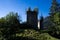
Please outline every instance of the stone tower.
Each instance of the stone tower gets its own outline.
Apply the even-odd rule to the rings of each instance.
[[[27,22],[28,24],[33,26],[33,27],[37,29],[38,27],[37,28],[38,24],[38,9],[36,8],[32,11],[30,7],[27,12]]]
[[[41,14],[40,21],[40,29],[43,30],[43,16]]]

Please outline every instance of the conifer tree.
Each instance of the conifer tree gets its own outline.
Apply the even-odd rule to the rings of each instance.
[[[60,8],[59,10],[60,7],[58,2],[56,1],[58,0],[52,0],[52,5],[50,9],[50,18],[51,22],[55,24],[53,27],[53,28],[55,31],[54,32],[58,30],[59,32],[60,28]],[[53,25],[53,24],[52,23],[52,25]],[[52,30],[52,29],[51,28],[51,30]]]
[[[59,17],[57,17],[59,13],[58,12],[58,8],[59,4],[58,4],[57,0],[52,0],[52,5],[50,9],[50,19],[53,23],[57,23],[57,21],[54,21]]]
[[[58,6],[58,2],[56,0],[52,0],[52,5],[50,9],[50,15],[52,15],[57,12],[58,8],[57,10]]]

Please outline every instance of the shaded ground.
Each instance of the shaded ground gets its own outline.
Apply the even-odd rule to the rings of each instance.
[[[30,37],[21,37],[17,36],[19,37],[15,37],[7,40],[37,40]]]
[[[48,32],[50,36],[51,35],[53,37],[60,39],[60,32],[58,31],[50,31]]]
[[[47,31],[37,31],[33,29],[20,29],[20,31],[16,33],[16,36],[13,36],[9,39],[5,39],[8,40],[60,40],[58,39],[53,37],[48,34]],[[2,39],[1,38],[1,40],[2,40]]]

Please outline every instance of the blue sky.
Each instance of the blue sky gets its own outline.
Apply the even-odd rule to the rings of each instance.
[[[51,5],[52,0],[0,0],[0,18],[6,16],[8,13],[13,11],[14,12],[18,12],[18,13],[21,17],[22,21],[26,21],[26,12],[29,7],[31,7],[32,10],[37,7],[39,11],[38,18],[40,17],[41,13],[42,13],[44,17],[48,16],[49,15],[48,12],[49,14],[49,9]],[[60,0],[57,1],[60,2]]]

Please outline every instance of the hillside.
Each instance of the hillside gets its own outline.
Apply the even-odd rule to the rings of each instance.
[[[24,40],[27,38],[27,40],[29,40],[29,39],[31,40],[34,39],[34,40],[59,40],[51,36],[48,33],[42,33],[32,29],[26,29],[23,32],[21,31],[21,33],[18,33],[16,34],[17,37],[22,37],[25,38]],[[22,30],[22,29],[19,29]],[[26,37],[26,38],[25,37]],[[21,39],[20,39],[21,40]]]

